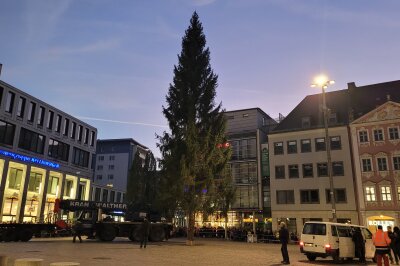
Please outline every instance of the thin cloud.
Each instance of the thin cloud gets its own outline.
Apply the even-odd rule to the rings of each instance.
[[[124,121],[114,120],[98,118],[89,117],[77,116],[78,119],[87,120],[97,121],[106,122],[123,124],[136,125],[149,126],[153,127],[168,128],[166,125],[153,124],[147,123],[136,122]]]
[[[193,4],[196,6],[203,6],[211,4],[217,1],[215,0],[193,0]]]
[[[117,48],[120,44],[120,40],[118,39],[111,39],[109,40],[103,40],[81,46],[75,47],[56,47],[50,48],[47,52],[48,55],[53,56],[59,56],[75,54],[88,53],[103,51]]]

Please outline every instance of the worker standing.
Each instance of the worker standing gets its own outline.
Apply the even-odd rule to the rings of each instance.
[[[390,251],[390,246],[391,240],[388,235],[387,232],[383,232],[382,227],[383,226],[379,225],[378,226],[377,232],[373,235],[373,243],[376,249],[376,256],[377,264],[378,266],[382,266],[382,258],[384,262],[384,266],[389,266],[389,260],[387,255]]]

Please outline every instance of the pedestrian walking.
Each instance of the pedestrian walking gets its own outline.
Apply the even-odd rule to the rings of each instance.
[[[361,232],[361,229],[358,227],[356,227],[353,233],[352,239],[354,243],[355,247],[356,257],[358,257],[360,263],[366,263],[365,254],[365,240]]]
[[[287,245],[289,241],[289,233],[284,222],[281,222],[280,225],[279,235],[279,239],[281,243],[281,251],[283,259],[284,260],[280,262],[283,264],[290,264],[289,256],[288,254]]]
[[[147,218],[145,216],[141,225],[141,231],[140,229],[141,235],[141,237],[140,248],[144,247],[145,249],[147,244],[150,228],[150,224]]]
[[[390,246],[389,257],[391,264],[394,264],[394,261],[392,256],[391,251],[393,251],[393,255],[395,259],[397,265],[399,265],[399,257],[396,251],[395,247],[396,243],[395,243],[396,241],[394,232],[392,230],[391,226],[387,226],[387,233],[389,237],[391,240]]]
[[[393,229],[394,236],[394,240],[391,240],[395,242],[394,245],[394,251],[398,258],[400,259],[400,231],[399,227],[395,226]],[[399,265],[399,263],[397,260],[396,264]]]
[[[388,256],[387,256],[390,251],[390,246],[389,246],[391,242],[390,238],[388,236],[387,232],[383,232],[382,227],[383,226],[379,225],[378,226],[377,232],[373,235],[373,243],[376,249],[376,256],[377,264],[378,266],[382,266],[382,258],[384,262],[384,266],[389,266],[389,261]]]
[[[73,239],[73,243],[77,242],[76,241],[76,237],[78,237],[80,243],[82,243],[82,239],[81,237],[83,229],[83,226],[81,221],[77,220],[73,226],[72,227]]]

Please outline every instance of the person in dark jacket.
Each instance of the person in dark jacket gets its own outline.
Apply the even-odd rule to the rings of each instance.
[[[395,248],[396,242],[395,244],[396,238],[394,232],[392,230],[391,226],[387,226],[387,233],[388,235],[391,240],[390,247],[391,251],[393,251],[393,254],[397,265],[399,265],[399,260],[398,253],[396,251],[396,246]],[[391,264],[394,264],[394,261],[390,251],[389,256],[389,258],[391,262]]]
[[[81,243],[82,243],[82,239],[81,237],[83,230],[83,226],[81,221],[77,220],[73,226],[72,225],[73,239],[73,243],[77,242],[76,241],[76,238],[77,236],[80,242]]]
[[[150,228],[150,224],[147,218],[145,216],[144,219],[141,225],[141,237],[140,248],[144,247],[145,249],[147,244]]]
[[[281,222],[280,225],[279,235],[279,239],[281,243],[281,251],[283,259],[282,264],[290,264],[289,256],[288,254],[287,245],[289,241],[289,233],[284,222]]]
[[[365,254],[365,241],[360,228],[356,227],[353,233],[352,238],[353,241],[355,245],[355,249],[356,257],[358,257],[360,262],[362,263],[366,263]]]
[[[397,255],[400,260],[400,231],[399,227],[395,226],[393,229],[394,237],[393,242],[394,240],[394,251]],[[399,262],[397,262],[397,265],[399,265]]]

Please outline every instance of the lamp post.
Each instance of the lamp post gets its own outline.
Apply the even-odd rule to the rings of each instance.
[[[310,87],[317,87],[321,88],[322,92],[323,107],[324,123],[325,134],[325,138],[327,157],[327,167],[328,175],[330,186],[330,197],[332,212],[332,221],[335,222],[337,221],[336,208],[336,203],[334,190],[334,186],[332,174],[331,146],[330,143],[328,127],[329,127],[328,122],[328,118],[329,110],[326,104],[326,90],[328,86],[336,83],[332,80],[329,80],[326,76],[320,75],[314,79],[314,83]]]

